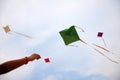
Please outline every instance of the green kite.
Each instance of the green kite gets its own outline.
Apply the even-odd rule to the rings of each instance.
[[[68,45],[72,43],[77,41],[81,41],[86,44],[83,40],[80,39],[74,25],[72,25],[72,26],[59,32],[61,36],[64,41],[65,45]]]

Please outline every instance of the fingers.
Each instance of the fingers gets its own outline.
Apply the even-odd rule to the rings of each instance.
[[[38,54],[34,53],[32,55],[28,57],[29,62],[30,61],[34,61],[33,60],[37,59],[37,60],[41,58],[42,57]]]
[[[34,58],[38,60],[39,59],[42,57],[38,54],[35,53],[31,55],[35,57]]]
[[[39,56],[38,54],[36,58],[37,60],[41,58],[40,54]]]

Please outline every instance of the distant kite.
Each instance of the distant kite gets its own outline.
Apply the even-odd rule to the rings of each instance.
[[[103,33],[104,32],[98,32],[97,37],[102,37]]]
[[[50,59],[48,58],[46,58],[44,59],[45,63],[49,63],[50,61]]]
[[[7,33],[13,32],[17,34],[25,37],[28,38],[32,39],[32,37],[25,34],[20,33],[15,31],[12,31],[8,25],[7,25],[3,27],[4,31]]]
[[[8,26],[7,24],[4,28],[3,26],[4,31],[7,33],[11,31],[9,27]]]
[[[45,63],[51,63],[58,66],[63,67],[63,65],[56,64],[55,62],[51,61],[51,59],[49,58],[44,58]]]
[[[105,47],[107,47],[106,43],[103,37],[101,36],[103,36],[103,32],[98,32],[97,37],[102,38],[103,44],[104,42]]]

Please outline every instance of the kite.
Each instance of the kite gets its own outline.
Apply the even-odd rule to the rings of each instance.
[[[84,44],[88,44],[86,42],[79,38],[79,37],[74,25],[70,27],[59,32],[61,36],[64,41],[65,45],[68,45],[74,42],[79,41],[83,42]]]
[[[97,37],[102,37],[103,33],[104,32],[98,32]]]
[[[107,47],[106,43],[103,37],[101,36],[103,36],[103,32],[98,32],[97,37],[102,38],[103,44],[104,42],[105,47]]]
[[[51,63],[58,66],[63,67],[63,65],[56,64],[56,63],[51,61],[50,58],[44,58],[45,63]]]
[[[7,26],[3,27],[4,31],[7,33],[11,31],[9,27],[8,28],[8,24]]]
[[[111,59],[98,50],[90,45],[86,43],[86,42],[79,38],[79,37],[74,25],[72,25],[72,26],[59,32],[66,46],[67,45],[68,45],[74,42],[79,41],[80,41],[87,45],[96,51],[101,54],[112,62],[117,63],[119,63]],[[94,44],[93,45],[104,50],[108,52],[111,52],[109,50],[98,45]],[[103,33],[101,32],[99,32],[98,35],[98,37],[102,37]]]
[[[48,58],[46,58],[44,59],[45,63],[49,63],[50,61],[50,59]]]
[[[7,33],[13,32],[17,34],[25,37],[28,38],[32,39],[32,37],[25,34],[20,33],[15,31],[12,31],[8,25],[4,26],[3,28],[6,34]]]

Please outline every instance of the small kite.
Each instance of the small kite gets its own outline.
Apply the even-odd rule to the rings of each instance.
[[[46,58],[44,59],[45,63],[49,63],[50,61],[50,59],[48,58]]]
[[[79,38],[79,37],[76,30],[74,25],[70,27],[59,32],[61,36],[64,41],[65,45],[68,45],[74,42],[79,41],[83,42],[84,44],[88,44],[86,42]]]
[[[45,63],[51,63],[58,66],[63,67],[63,65],[56,64],[56,63],[51,61],[50,58],[44,58]]]
[[[103,32],[98,32],[97,37],[102,38],[103,44],[104,42],[105,47],[107,47],[106,43],[103,37],[101,36],[103,36]]]
[[[8,25],[7,25],[3,27],[4,31],[7,33],[13,32],[17,34],[25,37],[28,38],[32,39],[32,37],[25,34],[20,33],[15,31],[12,31]]]
[[[104,32],[98,32],[97,37],[102,37],[103,33]]]

